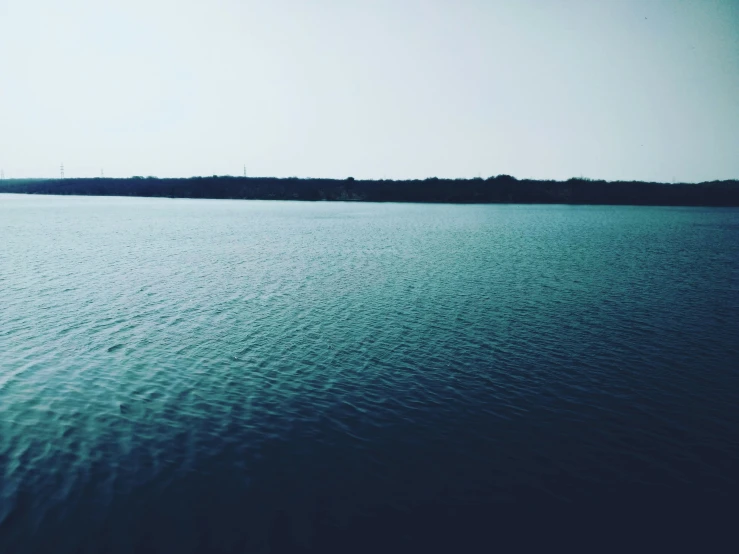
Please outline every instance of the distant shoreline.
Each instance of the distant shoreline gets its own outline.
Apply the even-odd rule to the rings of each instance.
[[[606,181],[574,178],[566,181],[516,179],[505,174],[494,177],[468,179],[380,180],[275,178],[221,176],[181,178],[134,177],[130,178],[6,179],[0,181],[0,193],[60,195],[269,200],[485,204],[545,204],[693,206],[739,207],[739,180],[733,180],[674,184],[632,181]]]

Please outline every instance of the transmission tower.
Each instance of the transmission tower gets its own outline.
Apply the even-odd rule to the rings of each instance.
[[[63,179],[64,179],[64,164],[62,163],[60,167],[60,178]]]
[[[247,176],[246,173],[246,167],[244,164],[243,172],[243,176],[245,177]]]

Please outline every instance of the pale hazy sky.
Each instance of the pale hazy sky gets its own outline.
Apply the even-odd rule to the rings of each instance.
[[[67,176],[105,176],[241,174],[244,163],[250,176],[309,176],[375,178],[475,177],[506,173],[521,177],[566,179],[578,175],[602,178],[688,181],[739,178],[739,0],[123,0],[0,0],[0,165],[7,177],[56,176],[63,161]]]

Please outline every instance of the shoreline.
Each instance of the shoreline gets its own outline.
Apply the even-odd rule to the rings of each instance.
[[[0,193],[43,195],[241,200],[324,201],[442,204],[517,204],[730,207],[739,207],[739,180],[673,184],[631,181],[602,181],[583,179],[572,179],[565,181],[520,180],[504,175],[485,179],[468,179],[382,180],[274,178],[214,176],[208,177],[174,178],[135,177],[131,178],[7,179],[0,181]]]

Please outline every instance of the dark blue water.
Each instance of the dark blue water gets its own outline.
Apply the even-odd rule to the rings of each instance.
[[[731,514],[739,487],[739,209],[533,206],[445,206],[0,196],[0,552],[231,552],[484,551],[537,534],[544,540],[546,525],[575,512],[613,522],[630,515]]]

